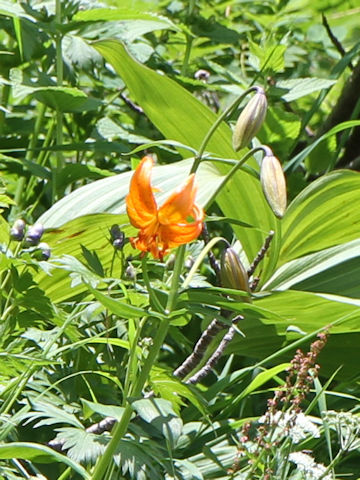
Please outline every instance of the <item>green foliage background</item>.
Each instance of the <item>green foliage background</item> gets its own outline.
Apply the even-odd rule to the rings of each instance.
[[[310,392],[302,408],[321,422],[326,409],[344,410],[357,415],[359,407],[360,263],[359,91],[359,5],[357,1],[309,0],[161,2],[145,0],[94,2],[30,0],[26,2],[0,1],[0,78],[1,96],[0,119],[0,245],[1,317],[0,330],[0,478],[171,479],[249,478],[229,471],[235,460],[243,423],[261,417],[275,388],[283,384],[286,369],[297,347],[306,350],[319,331],[329,330],[329,339],[318,360],[321,367],[317,393]],[[259,279],[251,304],[232,299],[218,286],[215,273],[205,256],[198,272],[190,270],[192,262],[202,255],[203,239],[187,247],[172,311],[166,311],[172,289],[173,258],[147,262],[147,274],[142,260],[127,242],[121,251],[114,250],[109,231],[117,223],[127,237],[137,234],[126,216],[125,201],[133,168],[145,153],[156,157],[153,182],[161,191],[156,197],[159,204],[187,177],[208,130],[230,103],[254,84],[264,87],[269,105],[266,119],[252,146],[269,145],[281,162],[287,178],[289,205],[282,220],[275,217],[264,196],[259,179],[261,154],[256,153],[228,180],[227,173],[250,150],[232,151],[232,132],[239,110],[223,121],[210,139],[197,173],[198,201],[205,209],[210,237],[223,237],[233,244],[247,268],[258,253],[271,229],[275,233],[270,247],[254,274]],[[216,316],[229,325],[224,310],[244,317],[219,363],[199,385],[187,385],[172,374],[190,353],[198,338]],[[9,238],[10,227],[21,217],[29,225],[39,222],[46,228],[42,240],[51,247],[51,260],[40,259],[32,248]],[[85,429],[109,416],[119,421],[130,404],[133,416],[126,434],[119,440],[103,474],[98,465],[114,435],[94,432]],[[312,449],[321,463],[330,463],[336,451],[325,424],[321,439],[305,438],[299,449]],[[150,355],[153,340],[167,320],[170,327],[143,389],[135,395],[138,378]],[[354,480],[360,476],[358,449],[352,450],[336,466],[334,473]],[[289,465],[274,479],[309,479]],[[59,453],[47,444],[55,437],[62,442]],[[220,342],[224,331],[213,340],[208,357]],[[219,259],[223,245],[218,242],[212,250]],[[265,470],[250,478],[265,478]]]

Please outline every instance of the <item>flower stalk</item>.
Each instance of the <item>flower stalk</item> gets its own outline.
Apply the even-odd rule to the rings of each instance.
[[[197,170],[202,160],[206,147],[210,140],[213,135],[219,126],[239,105],[245,96],[252,92],[252,91],[256,91],[259,87],[254,86],[248,89],[231,103],[229,107],[220,115],[211,127],[204,138],[200,146],[198,153],[195,158],[191,169],[191,173],[195,173]]]
[[[91,480],[102,480],[108,467],[111,463],[119,443],[126,433],[133,413],[134,413],[130,402],[126,400],[125,410],[119,422],[114,425],[112,438],[103,454],[99,459],[92,475]],[[149,377],[150,371],[154,364],[167,335],[171,319],[169,315],[162,319],[156,334],[153,340],[153,344],[146,358],[133,389],[130,392],[131,397],[138,397],[141,393]],[[175,306],[177,294],[179,286],[180,277],[185,251],[185,245],[178,247],[175,263],[170,290],[166,306],[166,312],[171,313]]]

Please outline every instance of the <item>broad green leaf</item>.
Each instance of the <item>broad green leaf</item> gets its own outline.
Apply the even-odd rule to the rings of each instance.
[[[139,144],[150,143],[151,141],[150,139],[140,135],[133,134],[126,130],[120,125],[116,123],[111,119],[107,117],[103,117],[96,123],[96,128],[99,134],[105,139],[110,141],[116,138],[122,139],[122,141],[126,140],[134,144]]]
[[[146,399],[134,400],[131,405],[136,412],[145,422],[149,423],[162,433],[170,443],[173,449],[174,448],[181,434],[183,423],[180,417],[177,416],[173,409],[172,404],[170,401],[160,398],[150,398]]]
[[[59,109],[60,111],[67,112],[76,111],[82,108],[85,103],[87,99],[87,95],[83,92],[75,88],[65,87],[37,87],[33,92],[33,96],[41,102],[54,109]]]
[[[113,224],[117,223],[127,236],[134,232],[134,229],[128,225],[128,218],[124,215],[98,214],[100,215],[89,215],[78,218],[67,223],[58,228],[51,229],[46,231],[42,240],[49,244],[52,250],[53,262],[59,266],[59,268],[53,269],[50,276],[43,273],[39,274],[36,278],[40,282],[40,286],[51,299],[56,302],[72,298],[81,292],[87,289],[86,285],[79,284],[74,288],[71,284],[71,274],[69,277],[69,271],[76,271],[78,267],[70,261],[66,261],[65,255],[71,256],[84,262],[83,268],[85,276],[91,284],[91,278],[86,276],[92,274],[94,283],[101,281],[101,278],[97,276],[85,267],[85,260],[82,254],[81,244],[91,251],[95,250],[105,270],[108,274],[113,256],[115,252],[109,241],[109,230]],[[112,273],[114,276],[119,275],[121,267],[115,257],[114,269]],[[130,246],[126,246],[125,251],[130,251]],[[81,278],[81,270],[78,270],[78,277]],[[57,256],[62,262],[57,261]]]
[[[298,290],[306,290],[331,293],[359,298],[360,294],[360,240],[356,239],[347,243],[316,252],[291,261],[281,266],[263,288],[270,290],[286,290],[290,288],[294,288]]]
[[[102,64],[102,58],[100,54],[93,48],[80,36],[71,34],[68,34],[63,36],[62,43],[62,53],[64,58],[68,64],[76,66],[81,68],[88,69],[93,68],[95,65],[100,67]]]
[[[170,29],[179,32],[183,31],[169,19],[163,16],[147,12],[141,12],[128,7],[114,9],[106,8],[98,8],[90,10],[85,10],[76,14],[72,19],[76,22],[97,22],[106,22],[108,30],[111,25],[109,22],[113,22],[116,27],[116,37],[127,43],[130,43],[147,33],[159,30],[165,30]],[[107,37],[113,36],[110,28],[110,36],[108,33]],[[101,34],[102,38],[104,38],[104,34]],[[135,44],[134,47],[140,46]],[[130,47],[133,51],[133,46]]]
[[[146,310],[135,307],[129,304],[125,303],[119,299],[115,299],[108,296],[88,286],[89,289],[95,298],[107,309],[112,313],[122,318],[138,318],[147,315]]]
[[[284,80],[280,80],[275,83],[278,88],[282,88],[288,90],[282,97],[285,101],[290,102],[302,97],[318,91],[323,89],[327,89],[336,83],[336,80],[325,79],[319,78],[310,77],[308,78],[300,78]]]
[[[183,460],[177,459],[175,463],[178,468],[180,469],[182,476],[183,479],[185,474],[189,476],[185,477],[190,479],[195,480],[204,480],[204,476],[202,474],[200,469],[192,462],[185,459]]]
[[[263,308],[269,314],[257,318],[253,315],[242,320],[239,326],[245,337],[237,336],[228,347],[227,352],[240,354],[261,360],[275,353],[287,344],[293,340],[301,338],[301,333],[307,334],[329,326],[330,336],[318,362],[321,366],[323,375],[329,375],[342,365],[341,375],[350,376],[358,373],[358,366],[360,359],[360,352],[358,347],[360,339],[360,309],[358,304],[345,297],[334,297],[298,291],[276,292],[255,300],[256,306]],[[284,355],[276,359],[277,362],[290,360],[292,354],[290,351],[287,356]],[[304,351],[308,348],[308,344],[303,347]],[[337,322],[334,326],[330,325]]]
[[[5,207],[5,208],[9,206],[10,205],[14,205],[16,204],[14,200],[7,196],[8,195],[2,194],[0,192],[0,207]]]
[[[104,8],[99,8],[88,10],[78,11],[71,19],[76,22],[101,22],[118,21],[127,22],[131,21],[132,26],[135,27],[133,39],[140,35],[147,33],[151,31],[170,28],[177,31],[181,31],[181,29],[166,17],[150,13],[143,12],[133,9],[130,7],[125,7],[116,9]],[[141,24],[141,33],[137,30],[136,23]]]
[[[226,476],[226,470],[232,466],[236,457],[237,448],[229,438],[229,436],[223,433],[224,423],[214,422],[205,429],[203,422],[190,422],[184,425],[184,432],[179,442],[180,444],[183,439],[189,443],[186,450],[188,452],[187,459],[187,463],[176,461],[176,465],[181,469],[181,480],[210,479],[225,480],[229,478],[228,473]],[[199,454],[194,447],[200,441],[202,446]],[[187,464],[191,464],[194,468],[189,468]],[[196,473],[194,477],[194,469]]]
[[[81,401],[85,407],[93,413],[98,413],[98,414],[103,416],[104,417],[110,416],[115,418],[120,421],[125,408],[114,405],[108,405],[96,403],[90,401],[82,398]]]
[[[102,337],[98,337],[94,338],[86,338],[56,349],[58,353],[59,352],[70,350],[74,350],[78,347],[89,344],[97,344],[112,345],[127,350],[131,349],[130,348],[129,342],[121,339],[109,337],[104,338]],[[137,354],[141,354],[140,347],[137,347]]]
[[[360,174],[353,171],[337,170],[322,177],[312,183],[296,197],[289,207],[283,220],[283,229],[282,246],[280,254],[280,265],[301,256],[353,240],[359,237],[360,209],[353,207],[360,202]]]
[[[20,18],[16,16],[14,17],[13,18],[13,22],[16,38],[18,45],[21,61],[23,61],[24,55],[23,45],[22,32]]]
[[[59,462],[71,468],[83,478],[86,479],[90,479],[90,476],[83,467],[69,458],[44,445],[27,442],[16,442],[12,443],[9,443],[5,445],[0,445],[0,459],[13,459],[17,458],[44,463]]]
[[[121,43],[115,40],[106,40],[92,44],[115,69],[126,84],[134,100],[141,106],[148,117],[166,138],[176,140],[192,147],[198,149],[205,136],[217,118],[216,114],[198,100],[189,92],[171,79],[152,70],[134,60],[129,54]],[[228,158],[240,158],[238,154],[234,153],[231,143],[231,129],[223,122],[215,133],[207,146],[207,150],[221,156]]]
[[[41,102],[54,109],[57,109],[64,112],[75,112],[96,109],[102,102],[93,98],[89,98],[83,91],[73,87],[47,86],[41,86],[37,87],[23,84],[23,73],[21,69],[17,68],[12,68],[10,72],[10,78],[12,86],[13,95],[17,100],[21,100],[26,96],[31,95]]]

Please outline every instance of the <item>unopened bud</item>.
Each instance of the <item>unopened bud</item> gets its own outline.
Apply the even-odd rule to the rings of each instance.
[[[285,212],[287,204],[287,197],[285,176],[284,175],[281,164],[277,158],[273,155],[266,155],[262,160],[260,176],[263,191],[269,205],[274,213],[278,218],[282,218]]]
[[[222,252],[221,261],[220,277],[222,287],[229,288],[248,292],[251,290],[249,289],[248,276],[246,270],[241,261],[239,257],[233,248],[229,247]],[[245,301],[250,302],[250,298],[245,296],[239,296],[235,298]]]
[[[24,221],[25,220],[19,219],[14,222],[14,223],[10,231],[10,237],[12,240],[19,241],[23,240],[25,231],[25,227],[26,225]]]
[[[44,232],[44,228],[42,224],[38,223],[31,226],[28,231],[25,239],[28,244],[33,246],[38,244]]]
[[[115,224],[111,226],[110,231],[111,239],[113,247],[117,250],[121,250],[124,246],[125,242],[125,235],[121,230],[119,226],[120,225]]]
[[[113,224],[110,229],[110,231],[111,239],[114,240],[121,237],[122,233],[118,224]]]
[[[259,86],[255,95],[251,99],[242,111],[239,116],[234,129],[232,142],[234,150],[237,151],[247,146],[249,143],[259,131],[265,119],[267,110],[267,99],[264,90]]]
[[[170,269],[174,268],[176,256],[175,254],[170,254],[167,259],[165,265],[166,269],[170,270]]]
[[[41,260],[47,260],[50,258],[51,254],[51,250],[50,246],[46,243],[44,242],[40,242],[37,247],[40,252],[41,256]]]
[[[192,267],[195,261],[193,257],[191,256],[189,256],[185,259],[184,266],[187,270],[190,270]]]
[[[125,277],[129,280],[135,280],[136,278],[136,271],[134,267],[130,264],[129,264],[126,269],[125,272]]]
[[[122,237],[115,239],[112,243],[112,244],[116,251],[117,250],[121,250],[124,246],[125,241],[125,237],[123,233],[122,236]]]

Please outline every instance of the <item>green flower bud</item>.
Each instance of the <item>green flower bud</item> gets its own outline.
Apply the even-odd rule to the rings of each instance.
[[[259,86],[255,95],[251,99],[242,111],[239,116],[233,132],[232,144],[235,151],[237,151],[247,146],[249,143],[259,131],[265,119],[267,110],[267,99],[264,90]]]
[[[250,292],[248,280],[248,276],[246,270],[241,261],[239,257],[233,248],[229,247],[222,252],[221,261],[220,275],[221,285],[226,288],[229,288],[238,290],[242,290],[246,292]],[[239,296],[235,299],[249,302],[251,301],[250,297],[243,296]]]
[[[266,155],[262,160],[260,176],[263,191],[269,205],[274,213],[278,218],[282,218],[285,212],[287,203],[287,196],[285,176],[284,175],[281,164],[277,158],[273,155]]]

